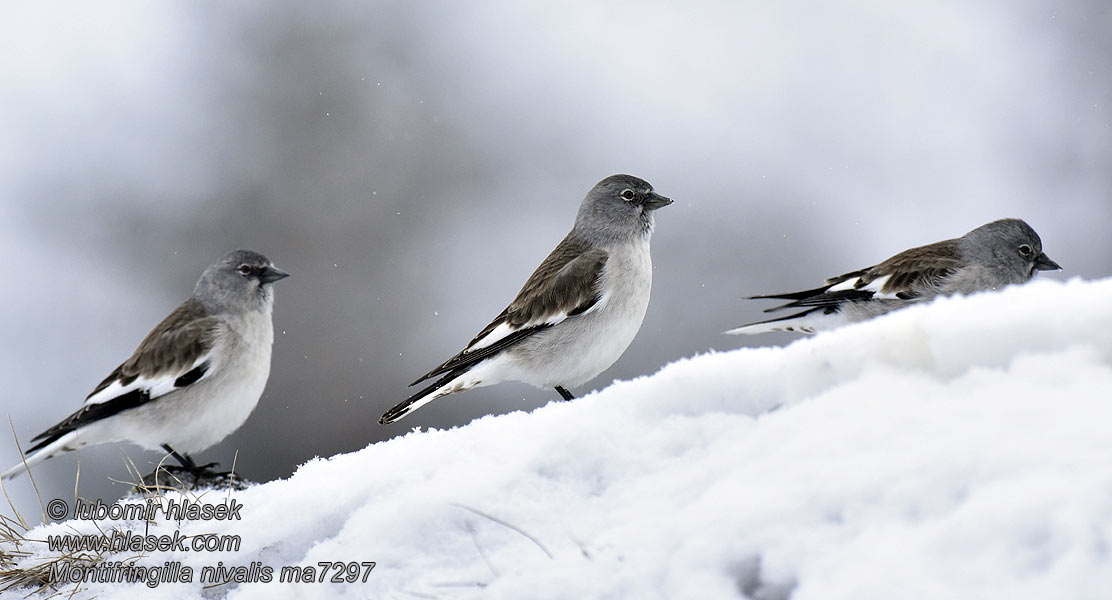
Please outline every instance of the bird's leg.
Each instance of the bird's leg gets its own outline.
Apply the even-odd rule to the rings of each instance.
[[[197,476],[211,472],[213,467],[217,466],[220,463],[214,462],[199,466],[188,455],[184,455],[177,452],[168,444],[163,444],[162,448],[178,461],[182,468]]]
[[[562,386],[555,386],[555,389],[560,395],[564,401],[567,401],[575,399],[574,395]]]
[[[175,451],[169,444],[163,444],[162,447],[168,454],[178,461],[181,466],[189,471],[196,472],[199,468],[192,459]]]
[[[208,488],[217,489],[246,489],[247,483],[243,478],[234,472],[218,472],[213,469],[220,463],[214,462],[203,465],[197,465],[189,455],[180,453],[175,450],[167,443],[160,446],[181,465],[165,465],[159,464],[155,471],[142,477],[140,482],[133,488],[136,492],[145,493],[152,489],[165,489],[165,474],[170,474],[179,486],[190,489]]]

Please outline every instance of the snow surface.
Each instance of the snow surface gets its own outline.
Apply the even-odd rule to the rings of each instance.
[[[234,493],[209,491],[201,500],[214,503],[231,497],[244,505],[242,522],[122,523],[75,521],[35,528],[28,537],[75,531],[93,534],[117,525],[148,533],[235,533],[243,537],[236,553],[151,553],[140,560],[146,565],[179,560],[199,571],[202,565],[311,565],[321,561],[378,561],[366,584],[240,584],[202,590],[202,585],[83,585],[73,598],[688,598],[818,599],[907,598],[1110,598],[1112,588],[1112,280],[1059,282],[1047,280],[966,298],[947,298],[779,347],[741,349],[679,360],[652,376],[621,382],[573,402],[554,402],[533,412],[487,417],[453,430],[415,432],[350,454],[309,461],[291,477]],[[24,566],[45,559],[49,553],[24,545],[36,553]],[[462,403],[481,391],[458,395]]]

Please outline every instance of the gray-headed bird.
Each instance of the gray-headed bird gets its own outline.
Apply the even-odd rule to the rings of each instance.
[[[658,195],[646,181],[629,175],[613,175],[597,183],[582,200],[573,228],[527,280],[515,299],[460,352],[410,385],[436,378],[433,382],[385,413],[380,420],[383,425],[395,422],[432,400],[449,394],[509,380],[520,381],[540,387],[554,387],[566,401],[574,397],[566,388],[582,385],[612,365],[628,347],[641,326],[649,301],[652,276],[650,245],[655,210],[672,203],[671,199]]]
[[[941,295],[966,294],[1027,282],[1040,270],[1056,270],[1061,268],[1043,252],[1041,238],[1027,223],[1018,219],[1002,219],[979,227],[960,237],[906,250],[874,266],[827,279],[823,286],[799,292],[754,296],[750,299],[779,299],[792,301],[765,311],[796,310],[791,315],[749,324],[725,332],[729,334],[753,334],[775,331],[812,333],[863,320]]]
[[[187,456],[215,445],[241,426],[255,408],[269,376],[273,335],[272,319],[273,283],[288,276],[261,254],[247,250],[235,250],[204,270],[191,295],[145,337],[132,356],[103,380],[86,399],[82,408],[31,440],[36,443],[26,451],[25,460],[3,473],[4,478],[14,477],[28,467],[56,455],[94,444],[127,440],[149,450],[164,449],[195,475],[203,470]]]

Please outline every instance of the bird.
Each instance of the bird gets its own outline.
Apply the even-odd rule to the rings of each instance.
[[[199,467],[188,455],[212,447],[242,425],[254,409],[269,377],[273,334],[272,317],[273,283],[289,276],[266,257],[254,251],[240,249],[228,253],[203,271],[190,297],[153,328],[130,356],[93,389],[79,410],[35,437],[23,460],[1,475],[8,480],[31,466],[59,454],[102,443],[128,441],[150,450],[164,450],[194,475],[211,466]]]
[[[747,324],[724,333],[731,334],[756,334],[774,331],[798,332],[811,334],[869,318],[942,295],[967,294],[1027,282],[1039,271],[1062,269],[1044,253],[1039,235],[1023,219],[1005,218],[982,225],[960,237],[913,248],[899,253],[876,265],[827,279],[821,287],[797,292],[753,296],[749,299],[778,299],[791,301],[764,311],[773,312],[788,309],[801,309],[787,316]]]
[[[618,174],[602,179],[587,194],[580,204],[572,229],[534,271],[510,304],[471,340],[463,350],[409,385],[413,386],[435,377],[433,382],[386,412],[380,419],[381,425],[396,422],[429,402],[452,393],[511,380],[555,389],[565,401],[575,397],[567,388],[581,385],[611,366],[622,355],[639,330],[649,303],[652,275],[650,240],[654,227],[654,212],[674,201],[655,192],[649,183],[632,175]]]

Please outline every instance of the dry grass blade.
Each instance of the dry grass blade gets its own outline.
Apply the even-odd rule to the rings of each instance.
[[[43,503],[41,495],[30,469],[14,428],[14,424],[9,416],[9,426],[21,460],[32,486],[39,501],[42,514],[42,523],[47,522],[47,518],[45,506]],[[4,492],[7,497],[6,488]],[[0,480],[0,485],[2,485],[2,480]],[[11,503],[9,497],[9,504]]]

